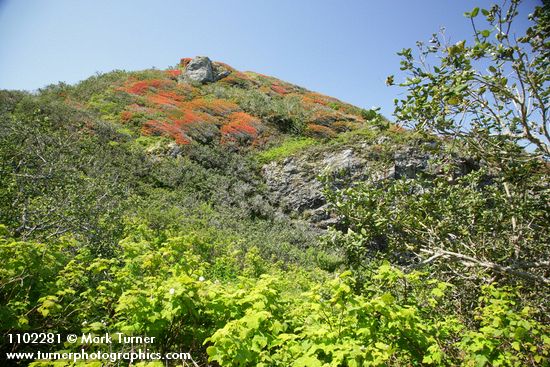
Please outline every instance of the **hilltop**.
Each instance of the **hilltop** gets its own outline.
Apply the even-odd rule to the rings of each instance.
[[[167,70],[148,70],[140,72],[113,72],[84,81],[75,87],[61,86],[51,88],[50,92],[65,98],[66,102],[77,107],[97,112],[103,120],[119,124],[134,134],[167,137],[179,145],[187,145],[196,142],[205,144],[216,143],[236,149],[246,147],[261,147],[278,138],[282,134],[292,133],[315,138],[331,138],[342,132],[356,129],[366,124],[365,116],[373,117],[370,112],[335,99],[268,76],[252,72],[241,72],[224,63],[211,61],[206,57],[183,58],[178,65]],[[93,84],[93,94],[87,88]]]

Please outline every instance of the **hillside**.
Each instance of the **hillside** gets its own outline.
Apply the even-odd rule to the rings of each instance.
[[[497,168],[465,148],[466,142],[401,128],[381,115],[263,74],[239,71],[226,64],[199,57],[185,58],[169,70],[119,71],[96,75],[74,85],[49,85],[35,93],[0,90],[0,320],[2,337],[21,332],[103,335],[107,333],[155,337],[155,343],[144,344],[58,343],[38,345],[3,342],[0,352],[87,352],[122,353],[115,359],[141,366],[181,365],[183,361],[132,355],[137,349],[160,355],[187,352],[199,366],[364,366],[451,365],[542,365],[548,361],[548,273],[543,263],[549,254],[548,165],[520,150],[515,154],[530,164],[519,165],[511,158]],[[50,366],[55,358],[32,358],[1,362],[10,365]],[[513,171],[511,188],[522,193],[522,200],[512,200],[500,189],[508,184],[499,174]],[[523,251],[512,257],[510,240]],[[108,365],[118,365],[107,357],[98,358]],[[472,252],[459,253],[465,241]],[[75,365],[98,365],[91,359]],[[518,227],[523,235],[514,237]]]
[[[150,70],[132,73],[116,72],[107,74],[80,84],[75,88],[54,88],[50,92],[66,98],[66,102],[78,108],[88,109],[98,113],[102,119],[122,125],[135,134],[139,133],[145,136],[164,136],[170,138],[179,145],[187,145],[193,143],[218,143],[235,149],[243,147],[261,147],[285,133],[295,133],[318,138],[334,137],[337,133],[356,129],[366,122],[364,118],[366,111],[334,99],[279,80],[275,78],[251,72],[240,72],[225,64],[211,61],[203,56],[195,59],[184,58],[175,68],[167,70]],[[86,87],[91,83],[95,84],[92,94]]]

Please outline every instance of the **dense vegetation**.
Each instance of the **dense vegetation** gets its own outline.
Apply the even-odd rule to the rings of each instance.
[[[472,107],[469,82],[477,81],[471,61],[499,49],[481,29],[475,45],[441,46],[439,51],[448,53],[436,71],[416,70],[412,50],[403,50],[403,69],[413,74],[403,85],[410,94],[397,104],[397,116],[413,122],[411,131],[403,130],[377,114],[263,75],[239,72],[224,64],[215,63],[230,74],[217,82],[200,85],[178,80],[190,60],[184,58],[173,70],[117,71],[93,77],[73,86],[58,83],[33,94],[0,90],[0,328],[3,338],[0,353],[28,351],[81,351],[128,352],[140,346],[87,344],[30,345],[5,343],[8,334],[17,332],[92,333],[99,335],[116,332],[157,338],[148,347],[151,352],[190,352],[197,365],[244,366],[546,366],[550,355],[549,296],[550,191],[548,157],[544,150],[544,129],[535,135],[536,150],[520,148],[530,138],[514,129],[524,122],[529,132],[538,121],[505,111],[512,103],[501,74],[507,67],[499,57],[487,83],[502,83],[489,100],[502,107],[500,120],[513,122],[514,132],[498,130],[494,117],[468,120],[472,130],[455,129],[456,115],[483,110],[487,103]],[[340,186],[329,175],[319,179],[326,183],[326,196],[339,223],[325,232],[283,214],[269,196],[260,170],[264,163],[356,142],[369,146],[382,170],[399,146],[425,149],[431,156],[430,168],[413,177],[388,177]],[[541,101],[533,106],[547,119],[548,93],[548,62],[536,57],[533,68],[517,66]],[[548,54],[548,43],[536,43],[536,36],[548,39],[548,8],[535,11],[531,55]],[[500,6],[481,11],[490,21],[512,21],[518,2],[512,2],[509,20]],[[54,361],[20,361],[20,365],[51,366]],[[168,361],[141,361],[142,366],[164,366]],[[100,361],[80,361],[76,365],[101,365]],[[451,138],[439,135],[459,130],[460,134]],[[467,14],[473,20],[480,9]]]

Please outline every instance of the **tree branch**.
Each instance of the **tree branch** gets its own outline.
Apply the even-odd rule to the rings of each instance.
[[[517,276],[527,280],[537,282],[549,286],[550,284],[550,279],[524,271],[522,271],[510,266],[504,266],[491,262],[483,260],[480,260],[470,256],[455,252],[448,251],[440,248],[433,249],[421,248],[420,251],[431,255],[433,255],[428,259],[422,262],[424,263],[433,258],[430,262],[431,262],[438,258],[443,256],[453,258],[467,266],[474,264],[478,266],[505,274]],[[433,257],[437,255],[437,257]]]

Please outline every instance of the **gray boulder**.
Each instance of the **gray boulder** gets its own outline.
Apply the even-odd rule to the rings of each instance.
[[[189,62],[189,63],[186,67],[185,72],[180,76],[180,81],[185,82],[200,83],[202,84],[214,82],[227,76],[232,72],[217,64],[213,64],[209,58],[205,56],[197,56]]]
[[[189,62],[183,75],[184,79],[188,81],[200,83],[207,83],[215,81],[212,64],[211,60],[207,57],[203,56],[198,56]]]
[[[219,65],[213,64],[213,72],[215,81],[222,79],[226,77],[231,74],[231,71],[227,70]]]

